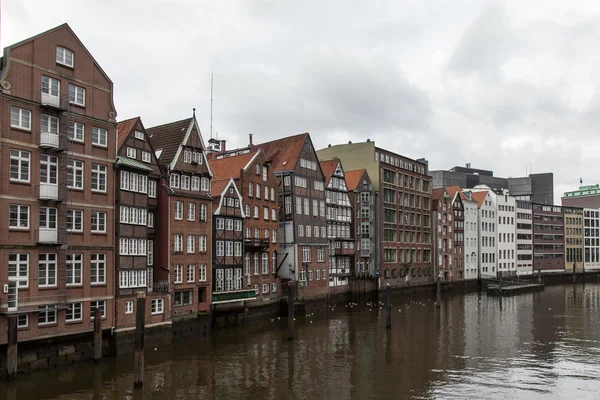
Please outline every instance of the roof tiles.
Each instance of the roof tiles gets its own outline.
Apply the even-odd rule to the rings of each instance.
[[[139,119],[141,117],[135,117],[122,121],[118,122],[117,126],[118,134],[118,149],[120,149]]]
[[[155,151],[163,150],[162,151],[159,162],[161,164],[167,164],[171,162],[175,156],[180,145],[183,141],[189,127],[193,120],[193,118],[188,118],[183,120],[178,121],[146,129],[146,133],[150,140]]]
[[[329,186],[328,185],[330,181],[331,177],[335,171],[338,164],[339,164],[340,160],[336,159],[332,159],[334,160],[330,160],[320,161],[320,163],[321,169],[325,178],[325,186]]]
[[[233,178],[237,180],[240,176],[240,170],[244,168],[252,159],[260,149],[251,149],[250,153],[216,159],[214,154],[210,154],[208,160],[209,163],[214,176],[213,179],[218,180]]]
[[[268,159],[272,161],[272,166],[275,171],[280,171],[291,170],[295,168],[303,146],[309,136],[308,132],[276,140],[256,145],[256,147],[263,149]]]
[[[366,171],[365,169],[356,169],[358,170],[345,171],[345,178],[348,190],[351,191],[356,190],[360,183],[362,177]]]

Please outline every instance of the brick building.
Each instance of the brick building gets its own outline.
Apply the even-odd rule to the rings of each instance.
[[[335,159],[319,162],[325,178],[327,226],[327,237],[329,241],[329,286],[337,291],[348,291],[348,278],[351,274],[351,270],[355,267],[355,237],[352,225],[353,208],[348,193],[344,170],[339,160]],[[310,226],[307,226],[305,234],[310,236]]]
[[[461,192],[461,188],[457,186],[452,186],[445,189],[451,198],[452,211],[453,215],[453,272],[454,280],[459,280],[466,279],[464,259],[465,241],[465,209],[464,200],[466,200],[465,195]]]
[[[354,210],[351,226],[351,230],[354,234],[356,238],[355,258],[356,264],[352,274],[358,278],[375,278],[374,243],[374,197],[372,184],[369,176],[365,169],[345,171],[345,177],[351,204],[353,204]]]
[[[296,281],[299,287],[298,296],[304,299],[324,298],[329,293],[328,264],[328,243],[327,234],[324,177],[309,134],[305,133],[257,145],[264,151],[277,177],[280,209],[279,223],[279,261],[278,274],[282,279]],[[307,227],[311,227],[311,234],[308,238],[305,234]],[[308,279],[312,274],[313,280]]]
[[[206,158],[206,148],[194,114],[191,118],[147,129],[147,135],[155,151],[161,170],[162,181],[158,188],[159,204],[156,232],[154,284],[160,290],[166,290],[171,294],[172,320],[176,321],[207,314],[210,310],[212,273],[211,268],[212,211],[211,184],[212,173]],[[152,308],[152,313],[159,313],[164,305],[158,302]]]
[[[118,253],[115,258],[115,317],[117,329],[135,326],[135,301],[137,292],[142,291],[146,293],[146,327],[170,320],[170,304],[166,300],[169,293],[153,290],[154,274],[154,249],[156,241],[156,224],[158,204],[158,196],[161,178],[159,165],[141,119],[137,117],[117,123],[118,144],[116,170],[116,182],[115,209],[119,216],[116,222],[116,242],[118,246]],[[157,303],[164,303],[164,312],[157,313]]]
[[[564,224],[562,207],[536,204],[533,204],[533,246],[534,268],[536,272],[540,270],[544,273],[551,272],[564,272]]]
[[[20,341],[89,331],[93,329],[92,309],[102,308],[104,329],[114,326],[113,304],[114,216],[114,167],[116,143],[116,112],[113,103],[113,83],[68,25],[64,24],[6,48],[1,63],[0,157],[10,164],[0,175],[0,235],[4,238],[0,247],[0,284],[4,289],[0,298],[0,343],[6,343],[7,317],[17,318]]]
[[[281,291],[277,274],[278,263],[279,201],[278,182],[272,167],[264,152],[256,147],[217,154],[211,154],[209,160],[215,180],[233,178],[243,200],[245,218],[244,223],[244,265],[245,287],[253,287],[256,291],[256,300],[261,303],[278,301]]]
[[[346,169],[365,168],[372,180],[373,187],[376,197],[375,214],[375,240],[378,268],[383,277],[384,281],[394,287],[415,284],[427,284],[433,282],[431,227],[431,178],[428,174],[428,166],[426,160],[414,160],[375,146],[373,141],[331,146],[318,151],[319,159],[324,160],[339,158]]]
[[[564,245],[565,271],[570,272],[575,267],[577,272],[584,272],[584,209],[579,207],[571,207],[563,206],[564,236]]]
[[[434,250],[435,276],[439,275],[443,282],[449,282],[459,280],[458,273],[454,273],[456,268],[453,251],[454,247],[454,222],[452,202],[452,198],[445,188],[432,189],[432,217],[435,224],[433,228],[434,244]]]

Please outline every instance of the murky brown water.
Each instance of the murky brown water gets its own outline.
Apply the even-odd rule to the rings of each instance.
[[[287,342],[284,319],[219,331],[211,338],[193,340],[146,352],[145,387],[133,390],[133,355],[106,359],[99,365],[89,363],[21,375],[16,382],[0,385],[0,399],[292,399],[557,399],[600,399],[600,285],[587,285],[547,287],[545,292],[528,294],[502,299],[502,310],[498,299],[477,293],[447,298],[439,310],[427,299],[394,299],[392,329],[386,332],[384,309],[369,306],[350,309],[342,305],[314,317],[296,318],[297,340]]]

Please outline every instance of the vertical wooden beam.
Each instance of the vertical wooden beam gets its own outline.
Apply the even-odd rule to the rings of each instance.
[[[97,362],[101,361],[102,357],[102,309],[98,307],[94,309],[94,335],[93,339],[94,357],[94,361]]]
[[[17,315],[11,315],[7,317],[8,327],[7,350],[7,375],[8,379],[12,379],[16,377],[17,371],[18,352],[17,337]]]
[[[291,281],[288,285],[288,329],[287,336],[288,340],[294,340],[294,285]]]
[[[134,378],[134,386],[143,386],[144,360],[144,341],[145,319],[145,301],[146,293],[141,291],[137,293],[136,312],[136,324],[135,347],[134,363],[135,367]]]
[[[391,329],[391,289],[389,285],[386,288],[386,327],[387,329]]]
[[[436,306],[439,307],[441,306],[441,273],[439,273],[436,279]]]

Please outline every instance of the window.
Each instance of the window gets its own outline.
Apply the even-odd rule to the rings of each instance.
[[[237,257],[241,257],[242,253],[242,242],[238,241],[234,242],[234,255]]]
[[[303,247],[302,250],[302,262],[310,262],[311,260],[311,254],[310,247]]]
[[[191,179],[191,190],[196,191],[200,191],[200,177],[194,176],[192,176]]]
[[[259,218],[259,210],[258,206],[254,206],[253,211],[253,217],[257,219]]]
[[[17,316],[17,327],[20,328],[27,328],[28,326],[28,314],[21,314]]]
[[[277,232],[274,228],[272,231],[272,234],[271,239],[272,243],[276,243],[277,241]]]
[[[180,175],[172,173],[170,175],[170,186],[173,188],[179,188],[180,176]]]
[[[207,265],[205,264],[200,264],[199,267],[199,282],[206,282],[207,278]]]
[[[188,284],[189,283],[191,283],[195,282],[195,270],[196,266],[193,264],[189,264],[187,270],[187,275],[186,275]]]
[[[27,151],[20,150],[14,149],[10,149],[10,180],[20,182],[30,182],[30,161],[31,153]]]
[[[83,232],[83,210],[67,210],[66,227],[67,231],[78,232]]]
[[[182,175],[181,178],[181,189],[188,190],[190,189],[190,176],[184,175]]]
[[[310,206],[309,199],[305,198],[304,201],[304,215],[310,215]]]
[[[202,221],[206,221],[207,219],[207,206],[204,204],[200,204],[200,220]]]
[[[207,192],[211,191],[210,190],[210,182],[208,178],[204,177],[202,177],[201,180],[201,190]]]
[[[188,305],[192,304],[192,292],[191,290],[187,290],[185,291],[178,291],[174,293],[174,305],[177,306]]]
[[[228,256],[233,256],[233,242],[231,241],[226,241],[225,243],[226,247],[225,248],[226,250],[225,255]]]
[[[287,215],[292,213],[291,206],[291,197],[285,197],[284,204],[285,202],[285,214]]]
[[[276,293],[277,291],[277,283],[272,283],[272,290],[271,288],[272,293]]]
[[[225,220],[222,218],[216,218],[216,229],[219,230],[224,230],[225,228]]]
[[[260,173],[261,170],[260,165],[257,163],[255,167],[256,171],[256,175],[260,175],[261,171]]]
[[[325,260],[325,249],[323,248],[318,248],[317,251],[317,262],[324,262]]]
[[[181,234],[175,234],[174,237],[174,251],[177,252],[183,252],[183,235]]]
[[[105,233],[106,231],[106,212],[102,212],[94,211],[91,214],[91,231],[95,233]]]
[[[174,204],[174,216],[176,220],[182,220],[183,218],[183,202],[181,201],[175,201]]]
[[[195,221],[195,214],[196,204],[194,203],[188,203],[188,221]]]
[[[144,140],[144,133],[139,131],[135,131],[134,134],[135,139]]]
[[[67,135],[70,140],[75,141],[83,142],[84,140],[84,124],[76,122],[69,122]]]
[[[256,184],[256,190],[255,195],[257,199],[260,199],[261,197],[261,188],[260,184]]]
[[[57,185],[58,181],[58,158],[54,156],[50,156],[45,154],[40,154],[40,183],[42,184]]]
[[[90,275],[90,281],[92,285],[96,285],[105,284],[106,268],[106,254],[103,253],[99,254],[91,254],[91,258],[90,267],[91,268]]]
[[[84,107],[85,105],[85,88],[80,87],[75,85],[69,84],[69,101],[74,104],[80,106]]]
[[[312,227],[311,225],[307,225],[306,228],[306,237],[312,237]]]
[[[313,209],[313,216],[318,217],[319,213],[319,205],[318,200],[313,199],[312,201]]]
[[[158,314],[162,314],[164,311],[164,299],[160,298],[156,298],[158,299],[152,299],[151,304],[151,314],[155,315]]]
[[[16,128],[28,130],[32,129],[31,128],[31,111],[15,107],[11,107],[11,127]]]
[[[267,171],[268,171],[266,166],[263,166],[262,169],[262,179],[265,183],[267,180]],[[269,198],[267,197],[269,196],[265,196],[265,199]]]
[[[195,253],[195,243],[196,243],[195,239],[195,235],[188,235],[187,238],[187,253]]]
[[[157,196],[156,192],[157,188],[157,182],[153,180],[150,180],[148,183],[148,196],[152,198],[156,198]]]
[[[67,254],[66,265],[66,286],[78,286],[82,285],[82,274],[83,256],[80,252],[79,254]]]
[[[155,216],[154,212],[147,212],[147,227],[150,228],[154,228],[155,224]]]
[[[269,293],[269,284],[262,284],[262,293],[264,294]]]
[[[125,304],[125,314],[133,314],[134,310],[134,305],[133,301],[127,301]]]
[[[271,201],[275,201],[275,192],[274,188],[271,188],[270,191],[271,196],[270,196],[271,198],[270,199]]]
[[[96,301],[92,301],[90,302],[91,318],[93,321],[94,317],[95,309],[99,308],[101,311],[101,317],[104,318],[106,317],[106,301],[104,300],[100,300]]]
[[[221,257],[224,256],[224,242],[222,241],[216,241],[216,255]]]
[[[8,276],[10,282],[16,282],[16,288],[28,288],[29,254],[27,253],[9,253]]]
[[[84,165],[83,161],[69,159],[67,163],[67,186],[72,189],[83,189],[83,173]]]
[[[41,117],[41,132],[48,133],[58,134],[59,132],[59,122],[58,118],[42,114]]]
[[[127,157],[129,158],[136,159],[137,152],[135,148],[129,147],[127,147]]]
[[[74,66],[74,54],[72,51],[62,47],[58,46],[56,48],[56,63],[64,65],[73,68]]]
[[[92,164],[91,181],[91,191],[106,192],[106,187],[107,167],[104,165],[96,164]]]
[[[153,243],[155,243],[151,240],[147,240],[147,264],[148,266],[152,266],[153,264]]]
[[[183,265],[178,264],[174,266],[174,270],[173,274],[174,278],[174,283],[182,283],[183,281]]]
[[[141,158],[143,162],[147,163],[151,163],[151,156],[149,152],[143,151],[141,153]]]
[[[14,229],[29,229],[29,206],[25,205],[17,205],[11,204],[9,207],[9,228]]]
[[[226,230],[231,231],[234,229],[234,224],[232,219],[229,218],[225,220],[226,226]]]
[[[56,315],[57,313],[55,305],[47,305],[45,306],[40,306],[38,310],[38,325],[42,326],[43,325],[47,325],[56,323]]]
[[[263,216],[264,220],[268,220],[269,218],[269,208],[267,207],[263,207]]]
[[[303,237],[304,235],[304,226],[302,225],[298,225],[298,235],[299,237]]]
[[[268,253],[263,253],[262,256],[262,261],[261,265],[262,269],[262,274],[265,275],[269,273],[269,257]]]
[[[272,272],[274,275],[277,271],[277,255],[276,253],[272,253],[272,258],[271,256],[272,262]]]
[[[82,320],[82,303],[69,303],[66,312],[66,320],[67,322],[74,321],[78,321]]]
[[[92,130],[92,144],[104,147],[107,147],[107,130],[102,128],[93,127]],[[129,147],[128,149],[128,154],[129,152]],[[135,158],[135,155],[134,157],[131,158]],[[135,153],[135,148],[134,151]]]
[[[56,286],[57,273],[56,264],[56,254],[50,253],[52,254],[39,254],[38,273],[38,287],[49,287]]]

